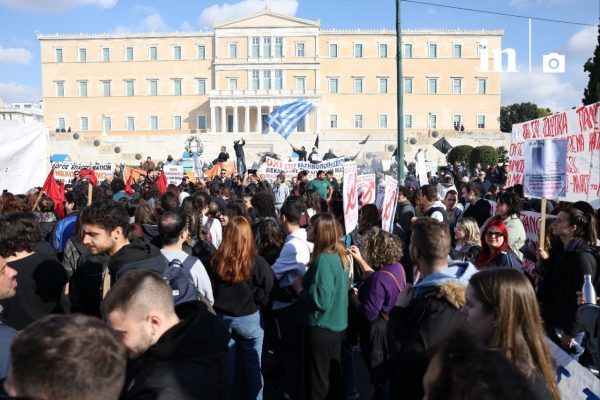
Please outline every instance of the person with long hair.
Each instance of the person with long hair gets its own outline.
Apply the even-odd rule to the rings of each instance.
[[[510,248],[507,228],[503,221],[499,220],[491,220],[485,227],[481,236],[481,250],[474,264],[480,269],[482,268],[499,267],[508,267],[524,271],[522,263]]]
[[[274,274],[266,261],[258,254],[250,224],[246,218],[237,216],[231,219],[225,229],[222,243],[212,258],[210,272],[214,298],[214,310],[233,336],[229,342],[228,367],[228,397],[231,399],[236,358],[242,363],[247,399],[262,399],[263,381],[261,370],[261,361],[264,333],[261,323],[260,308],[268,304],[270,292],[273,286]]]
[[[536,399],[548,399],[559,400],[560,396],[555,377],[555,371],[551,354],[546,338],[539,307],[534,290],[527,277],[518,271],[506,268],[494,268],[481,271],[471,277],[466,292],[466,303],[462,310],[466,317],[465,323],[471,332],[488,347],[501,350],[517,367],[527,377]]]
[[[522,207],[522,200],[515,192],[504,192],[499,196],[496,211],[496,218],[500,218],[506,224],[508,235],[508,245],[515,255],[521,259],[520,248],[525,244],[526,234],[522,221],[520,219],[520,215]]]
[[[588,245],[597,241],[596,225],[594,216],[572,207],[561,210],[551,226],[553,235],[561,240],[549,252],[539,249],[539,255],[543,265],[543,271],[538,293],[543,319],[550,338],[572,353],[576,359],[581,351],[575,342],[581,344],[583,333],[577,320],[577,292],[581,290],[584,282],[584,275],[590,274],[594,283],[598,270],[598,265]]]
[[[391,311],[395,304],[399,294],[406,285],[406,278],[403,266],[399,262],[403,252],[403,245],[400,238],[376,227],[364,238],[363,247],[364,259],[358,246],[350,246],[348,251],[358,262],[366,279],[358,291],[358,296],[354,295],[350,297],[351,309],[358,312],[360,322],[360,342],[361,352],[369,370],[370,379],[375,389],[375,399],[387,399],[389,395],[389,378],[390,374],[389,359],[391,355],[388,351],[387,332],[387,323]]]
[[[349,267],[345,249],[340,240],[343,234],[338,223],[331,214],[321,213],[312,218],[307,239],[315,244],[306,274],[294,282],[294,288],[298,294],[303,307],[302,321],[304,325],[304,374],[306,395],[307,399],[341,398],[345,396],[341,365],[341,348],[343,332],[347,326],[348,293]]]
[[[454,260],[467,261],[474,263],[480,253],[481,247],[481,239],[479,227],[475,219],[468,217],[460,217],[457,222],[454,228],[454,236],[456,244],[450,251],[450,258]]]

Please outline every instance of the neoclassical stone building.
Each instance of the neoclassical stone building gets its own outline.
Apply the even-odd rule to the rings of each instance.
[[[276,14],[267,10],[233,21],[215,24],[213,32],[139,33],[117,34],[40,34],[44,112],[45,122],[51,130],[71,127],[72,131],[111,135],[199,134],[207,136],[232,133],[250,134],[269,134],[263,117],[278,106],[302,98],[314,102],[315,108],[298,126],[297,132],[350,135],[379,134],[388,137],[396,132],[396,39],[394,30],[348,30],[322,29],[319,22]],[[501,48],[502,31],[428,30],[407,30],[403,34],[405,125],[408,134],[419,131],[448,130],[463,125],[467,131],[495,132],[499,131],[500,87],[501,72],[482,72],[479,54],[486,42],[489,49]]]

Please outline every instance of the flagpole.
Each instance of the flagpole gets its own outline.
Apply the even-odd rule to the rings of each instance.
[[[401,25],[400,0],[396,0],[396,36],[397,46],[396,50],[397,76],[397,159],[397,174],[399,185],[404,185],[404,134],[403,101],[403,82],[402,59],[402,42]]]

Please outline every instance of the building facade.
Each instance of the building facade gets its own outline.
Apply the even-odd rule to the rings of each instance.
[[[281,105],[302,98],[312,101],[314,109],[297,127],[298,133],[389,134],[396,132],[396,38],[393,30],[324,30],[318,22],[276,14],[267,10],[233,21],[215,24],[213,32],[114,34],[40,34],[44,112],[45,122],[51,131],[65,129],[92,134],[189,134],[208,135],[229,133],[268,134],[270,130],[263,117]],[[410,30],[403,32],[404,122],[407,133],[420,131],[465,129],[469,131],[498,132],[499,126],[501,73],[481,68],[480,53],[484,48],[501,49],[502,31],[466,31]]]

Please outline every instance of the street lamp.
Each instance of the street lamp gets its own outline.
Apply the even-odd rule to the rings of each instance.
[[[397,83],[397,154],[397,177],[399,184],[404,185],[404,141],[403,88],[402,54],[402,40],[401,25],[400,0],[396,0],[396,45]]]

